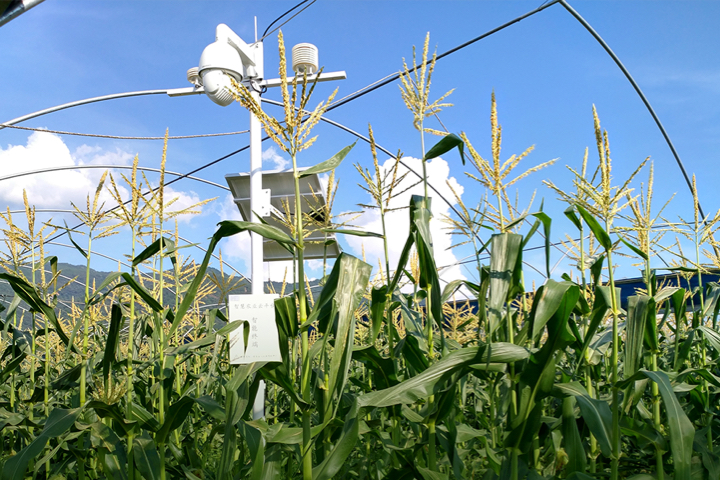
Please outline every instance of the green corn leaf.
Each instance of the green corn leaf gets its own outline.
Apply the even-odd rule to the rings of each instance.
[[[174,241],[168,238],[164,237],[160,237],[145,249],[133,259],[132,263],[133,267],[138,265],[146,260],[148,260],[161,251],[161,249],[166,249],[169,251],[175,251],[175,246]]]
[[[324,461],[313,469],[313,480],[331,480],[345,464],[347,458],[353,450],[359,434],[359,417],[364,409],[414,403],[418,400],[440,392],[446,382],[458,371],[469,366],[491,362],[516,362],[528,358],[529,352],[520,346],[496,341],[492,346],[492,351],[488,352],[484,347],[467,347],[451,352],[420,374],[392,387],[356,397],[352,407],[348,410],[339,438]]]
[[[298,172],[298,178],[306,177],[310,175],[324,173],[337,168],[352,149],[358,141],[342,149],[331,158],[304,171]]]
[[[204,409],[207,414],[219,421],[224,423],[226,420],[225,410],[212,396],[205,395],[193,400]]]
[[[611,298],[610,287],[606,286],[596,287],[592,311],[589,324],[578,357],[583,358],[596,332],[611,310]],[[620,289],[616,287],[616,298],[620,298]],[[578,362],[578,369],[580,364]]]
[[[597,220],[586,210],[581,205],[576,205],[577,208],[584,221],[585,221],[600,244],[604,248],[606,252],[612,250],[612,243],[608,234],[601,226]]]
[[[422,480],[446,480],[449,478],[448,475],[425,468],[421,467],[416,467],[418,472],[421,476]]]
[[[5,384],[6,381],[13,372],[15,372],[24,360],[28,354],[23,352],[18,355],[13,359],[5,364],[4,368],[0,371],[0,384]]]
[[[641,366],[647,318],[651,313],[654,321],[654,300],[650,297],[646,295],[635,295],[628,298],[628,310],[626,326],[627,337],[625,344],[625,353],[623,369],[623,374],[624,378],[628,378],[634,375]]]
[[[490,268],[489,299],[488,303],[489,311],[488,319],[489,323],[488,335],[492,335],[495,330],[499,327],[504,316],[504,307],[510,291],[520,255],[522,236],[517,234],[509,233],[493,235],[492,240]]]
[[[575,399],[572,396],[562,399],[562,427],[563,439],[565,450],[568,455],[568,463],[565,471],[569,474],[576,472],[584,472],[586,467],[586,455],[575,417],[574,410]]]
[[[451,296],[463,285],[470,289],[473,293],[478,294],[480,293],[480,286],[476,284],[462,279],[449,281],[443,290],[441,297],[441,300],[443,304],[447,303]]]
[[[352,354],[354,360],[362,362],[374,373],[374,380],[378,389],[383,389],[388,388],[397,384],[398,380],[395,370],[395,366],[392,359],[382,357],[375,346],[354,347]]]
[[[71,230],[67,225],[67,223],[65,223],[65,229],[68,235],[68,237],[72,244],[86,260],[88,258],[88,254],[84,251],[84,249],[77,244],[73,239],[71,234]]]
[[[610,458],[611,450],[612,414],[609,405],[604,401],[592,398],[587,393],[584,387],[577,382],[566,383],[556,384],[555,389],[565,396],[573,396],[577,401],[580,408],[581,414],[591,432],[597,440],[603,455]]]
[[[720,353],[720,333],[719,333],[711,328],[701,325],[696,328],[702,332],[706,340],[716,351]]]
[[[29,464],[32,459],[42,453],[49,440],[64,434],[71,428],[84,408],[80,408],[69,410],[56,408],[51,411],[43,429],[25,448],[21,449],[18,453],[7,460],[2,470],[2,480],[23,480]]]
[[[106,388],[108,387],[107,382],[112,364],[115,362],[115,358],[119,337],[120,330],[123,322],[122,309],[118,304],[113,304],[111,310],[111,318],[109,330],[108,329],[106,344],[102,362],[103,375],[103,379],[106,383]]]
[[[618,234],[618,236],[622,242],[624,244],[629,248],[636,254],[642,258],[643,260],[647,261],[649,257],[648,257],[647,253],[646,253],[626,240],[622,235]]]
[[[279,329],[284,332],[285,336],[289,339],[292,339],[298,335],[298,329],[297,308],[294,295],[277,298],[274,303],[275,305],[276,319]]]
[[[31,310],[42,314],[54,327],[56,333],[69,351],[77,352],[75,347],[70,341],[58,319],[52,307],[42,300],[33,286],[23,279],[17,276],[6,273],[0,273],[0,279],[7,281],[17,296],[24,301],[30,306]]]
[[[153,310],[156,312],[162,312],[164,307],[154,298],[153,294],[146,289],[129,273],[123,272],[121,276],[126,284]]]
[[[355,333],[355,318],[354,314],[364,294],[372,270],[371,266],[352,256],[343,253],[338,257],[333,268],[338,270],[338,275],[329,277],[337,277],[337,285],[326,284],[324,288],[329,288],[335,291],[331,318],[336,319],[333,333],[334,343],[330,359],[327,386],[332,400],[337,400],[333,409],[330,404],[326,405],[326,418],[334,417],[348,377],[352,356]],[[328,336],[324,336],[324,341],[327,342]]]
[[[260,431],[249,423],[241,420],[238,424],[239,430],[247,445],[250,455],[251,471],[250,480],[261,480],[264,472],[264,467],[265,441]]]
[[[546,278],[550,278],[551,273],[550,268],[551,233],[551,229],[552,219],[548,215],[543,212],[541,206],[541,212],[531,214],[538,219],[543,225],[544,240],[545,252],[546,274]]]
[[[644,374],[658,385],[665,407],[670,433],[670,447],[673,457],[675,478],[690,478],[693,448],[692,446],[695,433],[694,427],[683,410],[673,390],[667,375],[663,372],[657,372],[645,371]]]
[[[542,333],[547,323],[557,311],[561,305],[567,291],[576,285],[570,282],[557,282],[553,280],[548,280],[544,285],[540,287],[536,293],[532,309],[532,313],[530,319],[532,327],[532,337],[533,341],[537,341]]]
[[[415,235],[415,243],[420,273],[419,286],[430,294],[429,303],[430,313],[442,336],[443,332],[443,320],[440,282],[433,252],[433,243],[430,228],[431,211],[430,200],[414,194],[411,199],[410,215],[412,224],[411,233]]]
[[[263,366],[259,372],[266,381],[272,382],[281,387],[295,402],[295,403],[304,408],[307,407],[307,403],[300,397],[295,389],[295,384],[291,378],[286,366],[282,363],[279,362],[275,363],[271,363]]]
[[[161,427],[161,426],[157,419],[147,410],[143,407],[137,403],[132,403],[131,414],[132,420],[138,421],[143,429],[154,433],[158,431]]]
[[[573,206],[570,206],[563,211],[564,215],[575,225],[578,230],[582,230],[582,223],[575,213],[574,208]]]
[[[657,449],[663,452],[667,451],[667,443],[661,434],[657,430],[641,420],[635,420],[630,417],[623,417],[620,427],[623,434],[635,436],[639,440],[644,443],[651,444]]]
[[[658,308],[661,304],[657,295],[648,300],[648,305],[647,312],[645,317],[646,323],[644,334],[644,346],[652,352],[658,353],[659,349],[657,312]],[[665,308],[665,319],[669,313],[669,308]]]
[[[601,280],[600,282],[605,256],[604,254],[598,256],[594,258],[589,268],[590,268],[591,276],[593,280],[593,285],[601,285]]]
[[[99,293],[106,288],[112,283],[122,276],[122,272],[112,272],[106,276],[106,277],[97,289],[95,295],[90,299],[89,303],[92,305],[96,304],[103,300],[109,292],[104,293],[106,294]],[[110,290],[111,292],[114,288]]]
[[[294,295],[284,297],[274,300],[275,320],[278,331],[279,344],[284,348],[280,348],[281,357],[286,369],[290,369],[290,361],[288,349],[283,346],[289,345],[290,341],[296,339],[298,328],[297,312]],[[246,330],[249,332],[249,325]]]
[[[370,318],[371,322],[370,337],[367,342],[371,344],[374,343],[385,321],[385,311],[387,304],[387,286],[384,285],[379,287],[373,287],[371,291]]]
[[[189,397],[183,397],[174,403],[168,408],[163,425],[162,426],[155,436],[155,441],[158,443],[165,443],[168,438],[170,433],[181,426],[192,410],[195,401]]]
[[[327,233],[342,234],[354,236],[367,237],[384,238],[384,235],[380,234],[381,233],[370,232],[362,230],[344,229],[321,229],[322,232]]]
[[[710,282],[706,286],[707,290],[705,298],[704,307],[702,313],[702,317],[706,318],[708,317],[712,319],[714,325],[720,306],[720,285],[714,282]]]
[[[100,449],[99,455],[101,458],[102,465],[107,477],[117,480],[124,480],[127,478],[126,474],[127,456],[124,444],[116,434],[106,425],[101,422],[94,422],[91,426],[91,440],[92,444],[95,449]]]
[[[457,147],[459,151],[461,159],[463,165],[465,165],[464,148],[464,143],[461,138],[454,134],[448,134],[438,141],[424,156],[424,160],[429,160],[437,157]]]
[[[508,363],[520,361],[529,357],[529,351],[519,346],[502,342],[494,342],[491,349],[486,349],[479,347],[466,347],[450,353],[431,366],[421,374],[406,380],[393,387],[360,396],[358,400],[360,407],[385,407],[400,404],[411,404],[421,398],[426,398],[434,393],[442,386],[442,382],[459,369],[465,366],[483,364],[488,362],[499,363]]]
[[[265,451],[264,466],[261,478],[261,480],[275,480],[282,477],[282,471],[283,461],[286,457],[281,445],[270,445]]]
[[[87,403],[86,407],[93,410],[100,419],[109,418],[115,421],[115,425],[121,428],[124,433],[125,434],[129,433],[137,423],[136,421],[130,421],[126,420],[124,412],[120,410],[118,404],[109,405],[101,401],[94,400]]]
[[[695,432],[693,425],[682,408],[673,389],[667,374],[661,371],[654,371],[640,370],[633,376],[617,384],[622,388],[639,379],[645,377],[656,383],[664,404],[667,417],[667,427],[670,432],[670,448],[673,458],[675,478],[691,478],[691,470],[693,447]]]
[[[140,436],[134,438],[132,452],[135,464],[137,468],[146,480],[161,480],[161,469],[160,458],[154,441],[147,432],[143,432]]]
[[[184,297],[177,310],[169,332],[167,338],[171,338],[181,323],[185,315],[193,304],[200,286],[204,280],[207,268],[212,258],[212,255],[217,245],[222,239],[248,230],[259,234],[264,237],[280,242],[282,244],[295,245],[295,241],[279,229],[269,225],[248,222],[232,221],[225,221],[218,223],[219,227],[213,236],[198,270],[193,280],[188,287]]]

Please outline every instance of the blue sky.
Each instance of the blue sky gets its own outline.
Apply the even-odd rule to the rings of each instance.
[[[692,201],[670,151],[653,121],[626,79],[599,45],[561,5],[555,6],[438,61],[430,93],[433,99],[454,88],[449,101],[456,105],[441,112],[440,119],[451,132],[466,132],[481,154],[490,157],[489,98],[495,90],[503,133],[503,159],[534,144],[536,149],[523,162],[527,168],[557,157],[557,164],[517,184],[521,205],[537,190],[535,205],[545,198],[545,209],[553,218],[553,240],[573,231],[561,214],[565,207],[541,182],[544,178],[570,190],[572,181],[564,165],[579,168],[585,147],[590,147],[590,163],[596,162],[591,112],[594,103],[610,136],[615,178],[621,182],[648,155],[655,162],[657,207],[677,193],[666,215],[692,217]],[[254,40],[253,16],[260,31],[296,2],[184,1],[88,1],[50,0],[0,28],[0,61],[5,67],[5,93],[0,98],[0,122],[73,100],[127,91],[186,87],[185,70],[196,65],[204,46],[213,41],[216,24],[225,23],[247,41]],[[715,191],[720,134],[720,34],[715,23],[720,14],[720,2],[573,1],[572,5],[608,42],[638,81],[664,124],[688,170],[697,174],[701,201],[706,213],[719,209]],[[441,53],[541,5],[539,1],[318,1],[282,27],[288,47],[301,42],[313,42],[327,71],[346,70],[348,80],[318,86],[313,103],[325,98],[337,86],[341,98],[398,70],[430,31],[432,47]],[[188,135],[245,130],[249,116],[236,104],[222,109],[203,96],[178,98],[152,96],[108,101],[67,110],[24,122],[24,126],[106,135],[143,136]],[[120,140],[41,134],[31,138],[31,132],[0,129],[0,158],[6,171],[17,172],[64,163],[129,163],[137,153],[142,166],[158,167],[163,142]],[[421,155],[418,137],[395,82],[330,112],[328,117],[364,134],[371,122],[379,145],[415,158]],[[0,190],[0,205],[18,209],[23,186],[37,207],[67,209],[69,200],[82,200],[100,173],[83,171],[70,176],[53,175],[7,182]],[[185,201],[220,196],[199,215],[180,223],[182,236],[205,245],[217,221],[234,213],[226,192],[185,179],[172,187]],[[167,169],[183,173],[247,145],[247,135],[170,141]],[[336,174],[342,183],[335,211],[347,211],[368,200],[356,184],[361,180],[352,164],[372,165],[368,147],[359,143]],[[455,151],[436,164],[432,179],[441,187],[449,176],[463,189],[463,202],[474,206],[484,192],[466,175]],[[319,142],[299,158],[306,167],[325,159],[355,140],[350,135],[325,125],[318,126]],[[224,174],[248,170],[249,155],[246,151],[201,172],[197,176],[224,184]],[[242,240],[223,244],[224,256],[243,273],[249,270]],[[266,76],[277,76],[277,39],[275,33],[265,40]],[[117,239],[97,243],[98,250],[111,256],[127,250],[127,240]],[[79,254],[56,246],[61,261],[80,263]],[[368,261],[376,265],[377,241],[365,240]],[[469,252],[440,253],[439,264],[464,258]],[[348,252],[361,256],[359,242],[343,243]],[[448,274],[473,277],[473,270],[459,267]],[[530,253],[525,258],[536,266],[542,265],[540,254]],[[400,217],[393,245],[404,241]],[[636,276],[636,270],[624,263],[620,276]],[[97,268],[114,269],[114,261],[98,262]],[[443,247],[442,230],[438,220],[436,242]],[[266,93],[267,98],[279,99],[279,90]],[[554,276],[569,268],[562,260]],[[358,221],[372,227],[371,216]],[[554,250],[552,265],[562,257]],[[57,213],[55,222],[70,218]]]

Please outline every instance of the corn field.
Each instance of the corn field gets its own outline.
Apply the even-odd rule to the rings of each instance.
[[[302,79],[282,83],[284,118],[266,115],[244,85],[234,84],[235,100],[259,117],[268,135],[292,160],[297,201],[284,214],[291,236],[269,224],[221,221],[200,263],[183,256],[175,216],[194,209],[175,211],[163,192],[164,176],[155,190],[135,166],[128,178],[105,174],[85,207],[72,206],[83,229],[51,224],[36,225],[32,199],[25,198],[27,229],[17,227],[10,212],[3,213],[5,243],[0,278],[11,285],[15,297],[1,315],[0,402],[0,461],[3,479],[274,479],[278,478],[437,479],[719,479],[718,377],[720,285],[701,278],[720,263],[715,234],[720,216],[699,217],[696,190],[693,218],[669,223],[653,205],[653,166],[645,161],[622,183],[613,179],[609,137],[593,108],[596,163],[587,150],[570,186],[546,182],[549,194],[566,203],[564,214],[576,228],[563,244],[577,268],[557,278],[550,278],[551,217],[540,209],[513,203],[509,188],[553,162],[517,171],[532,149],[502,160],[502,137],[494,94],[492,99],[490,156],[480,156],[468,137],[430,129],[423,122],[447,106],[449,92],[433,100],[429,91],[436,58],[428,56],[428,37],[421,55],[403,68],[400,89],[422,144],[424,195],[414,195],[406,210],[411,223],[399,262],[390,265],[385,224],[391,198],[400,193],[399,154],[392,169],[380,168],[371,127],[367,162],[356,166],[360,179],[382,221],[382,232],[353,230],[352,219],[332,220],[331,200],[325,212],[303,212],[298,189],[307,175],[334,171],[356,144],[308,170],[298,170],[298,154],[316,142],[311,133],[335,94],[309,110],[314,84]],[[295,255],[296,274],[274,302],[282,362],[229,365],[229,335],[245,321],[230,321],[224,300],[239,280],[225,274],[207,275],[221,240],[247,230],[282,244]],[[311,227],[330,234],[374,237],[385,243],[385,258],[373,278],[371,265],[344,252],[333,262],[317,296],[309,293],[304,270],[305,237]],[[458,198],[460,215],[434,219],[425,162],[442,155],[449,158],[486,192],[480,204],[468,207]],[[86,260],[85,296],[62,310],[57,297],[64,284],[56,257],[45,255],[45,239],[62,230]],[[477,281],[454,279],[441,285],[429,223],[445,222],[460,246],[473,247]],[[90,265],[103,238],[121,231],[128,235],[130,267],[111,274],[99,285],[90,283]],[[547,280],[536,288],[525,284],[523,251],[531,240],[543,237]],[[623,305],[614,275],[617,261],[639,264],[644,286]],[[660,253],[674,260],[667,270],[678,278],[676,285],[660,282],[651,260]],[[253,402],[261,381],[268,383],[264,418],[252,419]],[[107,189],[120,206],[109,213],[97,199]],[[671,235],[693,243],[695,251],[686,256],[678,240],[668,245]],[[280,33],[280,79],[286,79],[285,51]],[[326,197],[337,195],[332,174]],[[440,138],[426,149],[426,133]],[[649,178],[639,189],[633,186],[641,174]],[[454,302],[460,290],[472,299]],[[120,190],[131,192],[125,203]]]

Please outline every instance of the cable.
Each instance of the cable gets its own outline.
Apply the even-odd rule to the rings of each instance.
[[[54,167],[49,167],[37,170],[16,173],[5,176],[0,176],[0,181],[12,179],[30,175],[59,171],[72,170],[95,169],[122,169],[131,170],[135,167],[128,165],[116,165],[90,164],[88,165],[77,165]],[[190,176],[189,174],[183,174],[176,172],[165,170],[165,174],[186,178],[211,185],[224,190],[231,191],[228,187],[222,185],[202,178]],[[142,167],[138,166],[136,170],[160,173],[160,169],[148,167]],[[171,184],[169,181],[166,185]]]
[[[439,60],[485,38],[527,18],[548,8],[562,0],[552,0],[552,1],[520,16],[464,43],[444,52],[436,57],[436,60]],[[381,87],[393,82],[401,77],[401,73],[398,72],[386,80],[381,82],[373,87],[359,93],[353,97],[344,99],[335,103],[329,107],[326,111],[330,111],[334,109]],[[422,67],[422,64],[414,68],[409,69],[409,72],[413,72],[417,69]]]
[[[632,86],[646,107],[661,132],[673,155],[692,194],[693,190],[692,183],[676,150],[671,140],[659,118],[637,83],[621,61],[610,47],[585,19],[564,0],[557,0],[598,42],[615,63],[625,76]],[[698,210],[705,224],[708,224],[701,206],[698,200]]]
[[[88,137],[113,139],[134,140],[164,140],[165,136],[159,137],[148,137],[126,136],[120,136],[82,133],[63,131],[50,130],[43,128],[38,128],[18,126],[10,124],[0,124],[0,128],[10,128],[22,130],[51,133],[62,135],[66,135]],[[211,137],[234,135],[248,133],[250,130],[243,130],[243,131],[209,134],[204,134],[166,137],[169,139],[185,139]]]
[[[271,34],[286,24],[313,4],[317,0],[312,0],[309,5],[306,6],[294,15],[287,20],[271,31],[269,31],[272,26],[285,16],[290,13],[297,8],[311,0],[304,0],[299,3],[287,11],[277,18],[267,27],[262,36],[256,43],[264,40],[267,36]]]

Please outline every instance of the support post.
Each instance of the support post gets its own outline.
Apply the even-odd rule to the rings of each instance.
[[[262,127],[258,118],[250,112],[250,195],[251,221],[255,223],[261,223],[256,213],[261,211],[262,199]],[[251,294],[264,294],[264,289],[263,237],[251,231]],[[261,380],[253,405],[253,419],[264,418],[265,414],[264,408],[265,400],[265,382]],[[263,68],[263,53],[262,42],[252,45],[255,52],[254,58],[257,72],[262,76]],[[261,105],[259,92],[252,88],[252,95],[257,104]]]

